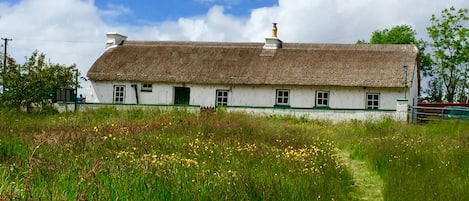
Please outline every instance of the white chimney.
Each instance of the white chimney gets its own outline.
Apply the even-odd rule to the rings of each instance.
[[[108,32],[106,35],[106,49],[112,48],[118,46],[118,45],[122,45],[123,43],[127,38],[127,36],[122,35],[116,32]]]
[[[273,23],[272,32],[272,37],[266,37],[265,39],[266,41],[264,46],[262,47],[265,49],[275,49],[282,48],[282,42],[277,36],[277,23]]]

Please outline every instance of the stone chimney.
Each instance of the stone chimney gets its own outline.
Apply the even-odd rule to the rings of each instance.
[[[122,45],[123,43],[127,38],[127,36],[122,35],[116,32],[108,32],[106,35],[106,49],[112,48],[118,46],[118,45]]]
[[[282,48],[282,43],[283,43],[277,36],[277,32],[278,28],[277,27],[277,23],[273,23],[272,32],[272,37],[266,37],[265,39],[266,41],[264,46],[262,47],[265,49],[275,49]]]
[[[277,27],[277,23],[273,23],[272,32],[272,36],[273,38],[277,38],[277,29],[278,31]]]

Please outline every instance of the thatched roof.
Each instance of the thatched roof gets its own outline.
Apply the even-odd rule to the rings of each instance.
[[[125,41],[123,45],[108,49],[93,65],[87,75],[90,80],[101,81],[122,81],[155,83],[159,82],[168,83],[242,85],[333,86],[387,87],[403,87],[405,71],[403,66],[408,65],[408,87],[411,84],[414,70],[417,66],[418,49],[413,45],[387,45],[323,44],[298,44],[284,43],[282,48],[270,52],[263,49],[263,43],[227,43],[205,42],[151,42]]]

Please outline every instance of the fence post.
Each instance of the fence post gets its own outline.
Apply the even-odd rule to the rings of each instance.
[[[408,109],[409,105],[408,104],[408,100],[405,98],[398,98],[397,101],[396,111],[397,115],[397,120],[404,121],[408,121]]]

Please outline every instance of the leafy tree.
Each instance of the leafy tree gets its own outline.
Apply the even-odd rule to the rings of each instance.
[[[422,100],[430,102],[442,102],[443,100],[443,88],[442,84],[440,80],[434,78],[430,78],[430,79],[428,82],[428,88],[426,89],[425,90],[426,97],[422,98]]]
[[[357,41],[357,44],[417,44],[418,42],[416,38],[415,37],[416,33],[414,29],[409,25],[399,25],[389,29],[377,30],[373,32],[371,37],[370,42],[364,41],[366,40],[361,40]]]
[[[435,63],[427,71],[433,76],[442,80],[444,88],[444,96],[446,101],[451,102],[463,101],[467,99],[469,70],[468,68],[469,58],[469,32],[468,25],[469,17],[467,16],[468,10],[466,8],[457,10],[453,7],[445,9],[441,12],[441,17],[439,18],[433,14],[430,20],[433,26],[427,27],[428,34],[433,41],[432,45],[433,49],[432,56]]]
[[[4,79],[8,81],[5,89],[1,97],[3,104],[14,107],[18,110],[26,108],[28,112],[33,108],[44,109],[51,108],[51,100],[57,90],[65,86],[72,86],[77,87],[80,85],[76,81],[75,76],[79,76],[74,73],[77,65],[68,66],[60,65],[45,61],[45,54],[35,51],[27,60],[24,65],[19,65],[12,61],[11,60],[9,66],[10,68]]]

